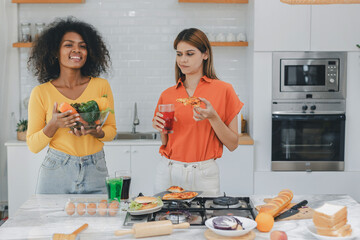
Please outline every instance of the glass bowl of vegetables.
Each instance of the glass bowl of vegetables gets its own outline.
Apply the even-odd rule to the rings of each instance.
[[[85,130],[92,129],[96,129],[96,127],[100,126],[102,127],[106,121],[109,114],[109,112],[107,111],[94,111],[90,112],[82,112],[84,113],[78,112],[80,120],[78,121],[76,121],[76,125],[70,128],[73,130],[75,128],[77,128],[79,131],[83,125]]]
[[[72,116],[74,114],[79,114],[80,120],[76,121],[76,125],[70,128],[73,130],[75,128],[80,130],[82,126],[86,129],[95,129],[99,126],[103,126],[107,119],[109,112],[113,113],[113,110],[109,106],[108,101],[106,96],[85,102],[81,103],[71,103],[64,102],[59,105],[58,111],[63,113],[70,111]]]
[[[80,120],[76,122],[76,125],[72,127],[72,131],[73,129],[74,128],[81,129],[82,125],[85,129],[85,130],[92,129],[96,129],[96,127],[100,126],[102,127],[106,120],[108,116],[110,110],[106,110],[100,111],[98,104],[95,100],[90,100],[90,101],[83,103],[75,103],[70,105],[76,110],[76,111],[80,116]]]

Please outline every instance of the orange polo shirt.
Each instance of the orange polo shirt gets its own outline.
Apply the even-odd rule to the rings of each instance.
[[[184,86],[182,81],[179,80],[177,84],[163,91],[160,97],[157,105],[162,104],[167,104],[171,103],[175,105],[175,116],[178,120],[173,125],[173,133],[168,134],[168,141],[166,146],[162,145],[159,150],[160,154],[169,159],[185,162],[194,162],[203,161],[215,158],[221,158],[223,151],[223,145],[217,137],[208,120],[196,121],[193,118],[193,107],[184,105],[175,101],[176,99],[189,97]],[[197,86],[193,96],[207,99],[212,105],[224,123],[228,125],[240,111],[244,104],[240,101],[231,84],[215,79],[211,79],[203,76]],[[155,111],[155,116],[158,109],[158,105]],[[201,106],[204,107],[204,102]]]

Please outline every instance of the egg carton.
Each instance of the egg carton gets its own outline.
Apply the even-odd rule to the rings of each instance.
[[[69,198],[65,205],[64,209],[65,213],[69,216],[109,216],[113,217],[118,215],[120,210],[120,203],[116,200],[109,200],[102,198]]]

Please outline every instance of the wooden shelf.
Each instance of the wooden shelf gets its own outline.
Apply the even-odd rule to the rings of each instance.
[[[210,42],[211,46],[241,46],[243,47],[248,46],[248,42]]]
[[[245,4],[243,3],[248,3],[248,0],[178,0],[178,2],[191,3],[229,3],[233,4],[238,3]]]
[[[24,4],[35,3],[83,3],[86,1],[84,0],[12,0],[12,3],[20,3]]]
[[[250,137],[248,133],[239,133],[239,137],[238,142],[239,145],[254,145],[254,140]]]
[[[31,48],[32,46],[32,42],[25,42],[27,43],[19,42],[15,42],[17,43],[13,43],[13,47],[16,48]]]

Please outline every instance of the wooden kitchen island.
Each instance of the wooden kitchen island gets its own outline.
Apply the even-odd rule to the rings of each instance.
[[[119,237],[114,236],[114,231],[123,228],[123,224],[126,211],[121,211],[116,217],[86,216],[67,216],[64,210],[65,204],[70,197],[89,197],[89,195],[34,195],[23,204],[20,209],[16,212],[15,216],[11,218],[0,227],[0,239],[49,239],[55,233],[64,233],[69,234],[84,223],[88,223],[89,227],[79,235],[81,239],[136,239],[130,235]],[[305,199],[309,201],[308,206],[312,208],[316,208],[320,206],[325,202],[344,205],[348,206],[348,220],[351,225],[353,230],[353,234],[359,234],[360,224],[360,204],[350,197],[346,195],[295,195],[292,202],[299,202]],[[312,224],[312,219],[305,219],[303,220],[295,220],[276,222],[272,230],[281,230],[286,232],[289,240],[298,239],[305,239],[303,240],[316,239],[307,231],[307,226]],[[162,240],[168,239],[173,240],[193,239],[191,240],[205,240],[204,233],[207,227],[176,230],[170,235],[147,238],[145,239]],[[255,206],[263,204],[263,199],[275,196],[263,195],[254,195],[249,197]],[[256,239],[262,240],[269,239],[269,233],[261,233],[255,229]],[[91,197],[96,196],[102,197],[106,195],[91,195]]]

